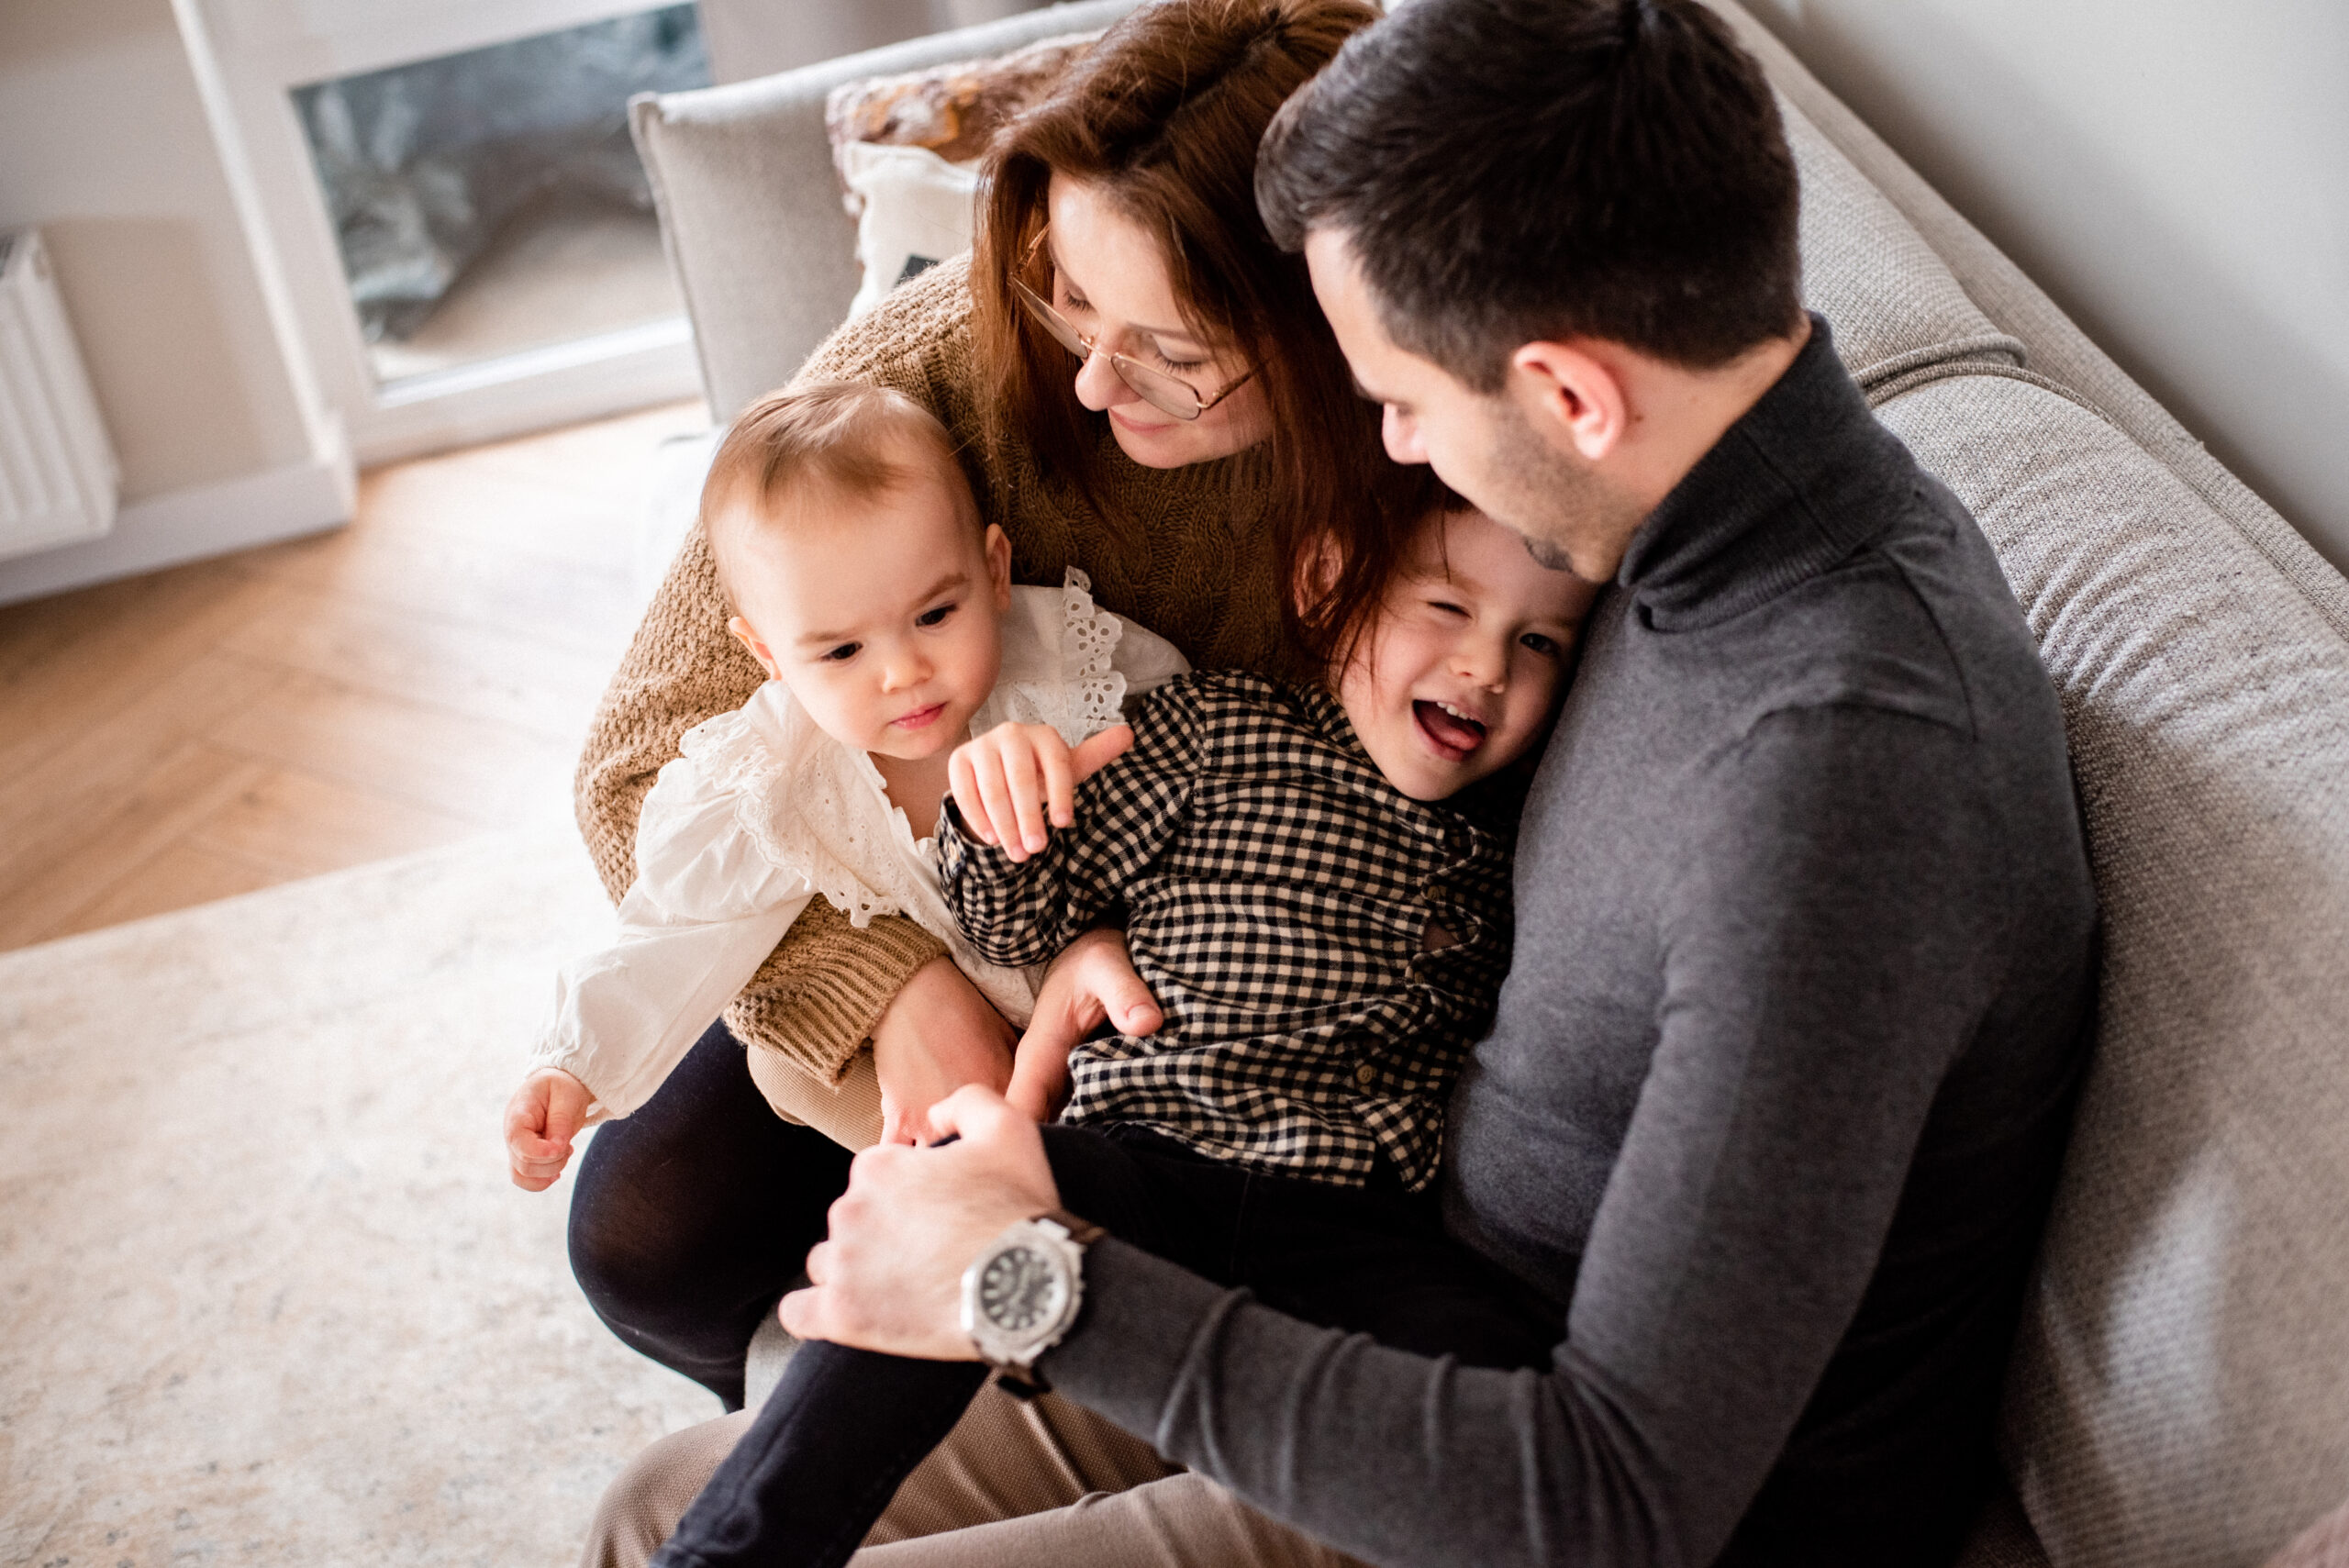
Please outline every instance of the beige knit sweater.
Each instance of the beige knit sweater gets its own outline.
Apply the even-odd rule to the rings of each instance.
[[[1227,462],[1170,471],[1148,470],[1125,459],[1102,424],[1105,517],[1089,510],[1069,484],[1047,479],[1027,443],[990,416],[974,358],[966,262],[956,260],[896,290],[874,312],[840,328],[805,364],[797,380],[852,378],[896,387],[930,408],[955,437],[983,514],[1012,540],[1015,581],[1054,584],[1072,563],[1090,573],[1096,601],[1166,636],[1198,667],[1273,668],[1282,650],[1264,492]],[[633,841],[640,804],[688,728],[747,701],[763,675],[729,636],[707,542],[697,528],[682,548],[599,706],[574,782],[577,819],[609,894],[617,900],[634,879]],[[860,931],[819,898],[807,909],[726,1016],[739,1039],[777,1051],[829,1083],[844,1074],[882,1012],[915,970],[944,949],[907,919],[880,917]]]

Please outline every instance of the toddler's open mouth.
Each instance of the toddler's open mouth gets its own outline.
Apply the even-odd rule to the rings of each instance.
[[[1412,711],[1419,728],[1439,755],[1454,762],[1466,758],[1483,742],[1486,734],[1486,725],[1441,702],[1415,699]]]

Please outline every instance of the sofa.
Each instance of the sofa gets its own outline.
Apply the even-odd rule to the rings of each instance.
[[[2106,927],[2098,1048],[2006,1387],[2001,1452],[2011,1492],[1992,1504],[1968,1550],[1967,1568],[2149,1568],[2348,1562],[2349,1381],[2349,584],[2097,349],[2029,280],[1731,0],[1715,0],[1774,79],[1802,172],[1804,289],[1881,420],[1968,504],[1997,550],[2062,698]],[[824,100],[835,86],[1106,26],[1131,0],[1093,0],[738,84],[638,100],[632,120],[696,332],[709,405],[720,419],[783,381],[842,317],[859,284],[855,238],[827,139]]]

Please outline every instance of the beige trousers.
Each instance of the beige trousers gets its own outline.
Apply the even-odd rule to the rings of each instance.
[[[947,1440],[905,1483],[853,1561],[858,1568],[976,1568],[988,1564],[1019,1564],[1022,1568],[1093,1568],[1108,1563],[1150,1568],[1357,1568],[1353,1561],[1251,1509],[1212,1481],[1180,1470],[1119,1428],[1054,1396],[1024,1402],[988,1385]],[[748,1428],[753,1413],[744,1410],[672,1434],[648,1448],[613,1482],[598,1506],[581,1568],[644,1568],[704,1485]]]
[[[879,1141],[881,1123],[880,1095],[871,1048],[861,1049],[837,1087],[823,1084],[777,1052],[749,1045],[746,1050],[750,1076],[778,1116],[788,1121],[810,1127],[852,1151],[863,1150]]]

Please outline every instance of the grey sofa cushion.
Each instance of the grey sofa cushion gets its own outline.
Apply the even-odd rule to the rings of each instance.
[[[1998,329],[1971,299],[1942,260],[1907,220],[1795,105],[1781,97],[1780,107],[1801,181],[1800,239],[1805,301],[1832,323],[1838,353],[1859,385],[1876,395],[1964,366],[1985,363],[2021,367],[2025,357],[2021,342]]]
[[[1133,7],[1134,0],[1090,0],[1087,4],[1058,6],[746,83],[634,100],[631,126],[652,185],[669,254],[696,328],[707,396],[714,416],[725,421],[757,395],[785,383],[808,353],[843,319],[858,284],[854,225],[844,210],[825,128],[825,101],[831,88],[863,77],[907,72],[941,62],[1006,51],[1042,37],[1102,28]]]
[[[2008,1392],[2007,1462],[2040,1540],[2059,1567],[2257,1564],[2349,1492],[2349,644],[2298,586],[2166,466],[2079,403],[2008,377],[1980,374],[1926,385],[1889,401],[1879,415],[1973,508],[2000,555],[2063,697],[2107,928],[2099,1045]]]

